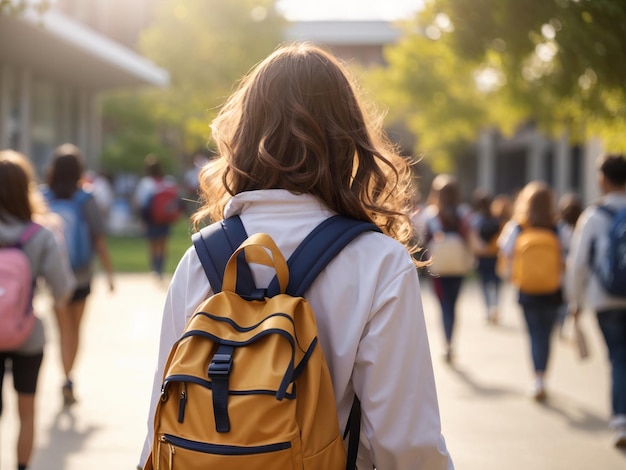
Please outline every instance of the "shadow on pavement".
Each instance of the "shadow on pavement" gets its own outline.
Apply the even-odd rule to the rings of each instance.
[[[495,386],[491,386],[480,383],[473,378],[471,374],[455,365],[452,365],[448,367],[463,383],[469,386],[473,393],[486,397],[500,397],[517,395],[519,392],[512,388],[509,389]]]
[[[78,429],[77,420],[71,409],[63,408],[56,415],[51,427],[44,432],[49,436],[49,442],[44,446],[38,448],[32,463],[33,469],[60,469],[67,468],[66,461],[74,454],[80,453],[83,448],[85,443],[98,429],[93,426]]]

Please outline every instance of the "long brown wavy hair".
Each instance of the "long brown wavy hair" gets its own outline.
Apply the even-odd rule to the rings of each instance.
[[[409,162],[399,154],[383,132],[381,119],[376,120],[360,100],[357,86],[346,70],[331,53],[307,43],[294,43],[279,48],[242,79],[237,89],[224,105],[211,125],[212,133],[218,156],[201,171],[200,178],[200,195],[204,205],[191,217],[196,229],[206,219],[218,220],[223,218],[225,205],[232,196],[245,191],[267,189],[284,189],[298,194],[307,193],[315,195],[333,211],[362,220],[374,222],[386,233],[403,243],[412,251],[411,240],[412,230],[408,215],[413,204],[414,190]]]
[[[26,156],[13,150],[1,150],[0,155],[0,220],[7,223],[11,217],[26,223],[31,220],[34,214],[44,213],[46,209],[43,199],[38,190],[34,170]]]
[[[520,226],[526,226],[548,228],[553,228],[556,223],[555,203],[553,192],[549,186],[544,182],[540,181],[531,181],[521,190],[516,200],[513,218]]]

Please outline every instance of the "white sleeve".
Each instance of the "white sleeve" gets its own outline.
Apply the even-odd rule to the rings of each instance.
[[[514,249],[516,239],[518,234],[516,228],[518,226],[516,222],[511,220],[505,224],[497,241],[498,248],[503,255],[509,258],[512,257]]]
[[[362,411],[362,422],[361,445],[368,450],[372,460],[378,469],[453,469],[453,464],[442,435],[437,395],[427,334],[418,277],[415,268],[410,268],[376,289],[377,304],[360,341],[352,378],[355,391],[361,399]],[[360,455],[358,468],[367,468],[368,462]],[[406,342],[396,339],[409,338]]]
[[[146,206],[153,192],[154,192],[155,184],[152,178],[144,177],[139,182],[135,191],[134,198],[134,202],[137,207],[142,208]]]
[[[581,308],[585,303],[585,298],[587,290],[588,279],[590,274],[589,265],[589,255],[592,241],[594,237],[594,229],[593,216],[596,211],[591,207],[585,210],[580,216],[573,233],[571,243],[570,249],[566,263],[565,284],[565,295],[568,302],[571,306]]]

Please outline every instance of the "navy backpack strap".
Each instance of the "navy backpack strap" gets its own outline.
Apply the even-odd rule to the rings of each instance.
[[[324,268],[344,247],[360,234],[369,231],[381,231],[379,227],[371,223],[339,215],[335,215],[327,219],[316,227],[301,243],[287,261],[289,269],[289,282],[286,292],[293,296],[303,296],[305,292]],[[268,295],[271,297],[279,292],[278,282],[275,277],[268,288]]]
[[[233,216],[205,227],[191,236],[194,246],[210,284],[213,292],[218,294],[222,289],[222,281],[226,265],[231,255],[248,236],[239,216]],[[237,273],[237,291],[241,294],[248,294],[254,291],[255,287],[251,272],[243,256],[238,258]]]
[[[605,213],[608,214],[609,217],[612,218],[616,215],[617,211],[617,210],[607,205],[599,205],[598,208],[600,211]]]

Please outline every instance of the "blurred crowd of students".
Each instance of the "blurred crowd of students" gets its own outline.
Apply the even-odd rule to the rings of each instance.
[[[486,324],[497,325],[500,320],[502,283],[510,283],[515,288],[528,336],[533,377],[530,395],[539,402],[547,398],[546,382],[553,332],[562,330],[563,324],[569,316],[580,336],[579,314],[585,307],[596,313],[598,324],[606,343],[611,369],[611,412],[610,427],[615,430],[614,445],[626,448],[626,278],[622,278],[626,270],[626,160],[623,155],[605,155],[600,158],[598,166],[598,183],[603,197],[585,206],[575,193],[563,194],[558,201],[549,185],[541,181],[530,181],[516,194],[500,194],[493,196],[481,188],[475,190],[470,201],[462,202],[457,180],[450,174],[440,174],[434,178],[426,204],[415,211],[412,218],[418,242],[423,248],[418,255],[424,263],[421,273],[430,280],[440,305],[445,345],[445,361],[453,364],[456,352],[454,348],[456,332],[457,302],[463,282],[468,276],[475,276],[482,287]],[[613,290],[603,286],[600,271],[616,270]],[[625,218],[621,226],[617,221],[613,242],[608,242],[613,216]],[[614,265],[607,264],[614,258]]]
[[[17,397],[20,425],[17,443],[18,470],[26,470],[32,452],[35,426],[35,399],[40,367],[44,356],[45,332],[40,318],[33,310],[33,297],[39,293],[38,281],[44,281],[51,295],[60,337],[61,362],[65,376],[61,389],[62,405],[69,406],[76,402],[73,371],[80,344],[80,329],[91,287],[97,258],[106,275],[110,290],[114,289],[113,270],[106,242],[104,224],[93,195],[83,189],[83,158],[79,149],[70,143],[56,147],[51,159],[44,186],[40,186],[27,156],[11,150],[0,151],[0,244],[6,257],[8,247],[25,255],[27,262],[23,267],[23,273],[17,272],[16,263],[0,263],[0,274],[3,278],[2,294],[10,290],[16,295],[2,295],[2,329],[22,330],[20,344],[0,343],[0,415],[2,411],[2,385],[5,371],[11,371]],[[33,281],[20,290],[6,278],[12,275],[24,274]],[[19,317],[8,314],[21,307],[23,302],[24,308]]]
[[[107,244],[107,218],[115,198],[110,182],[103,176],[85,170],[83,153],[75,145],[67,143],[59,146],[53,151],[45,177],[39,180],[27,156],[12,150],[0,150],[0,245],[4,257],[7,248],[16,249],[26,256],[26,275],[33,281],[19,291],[25,295],[24,318],[16,320],[15,330],[24,329],[18,345],[13,339],[18,335],[7,326],[13,321],[6,312],[14,307],[14,296],[3,295],[16,284],[9,278],[15,275],[13,261],[0,261],[0,326],[2,330],[0,336],[0,416],[2,412],[2,386],[5,372],[11,372],[17,397],[20,425],[17,443],[18,470],[26,469],[32,452],[35,428],[35,399],[40,368],[43,360],[46,335],[40,318],[34,310],[33,298],[45,289],[52,299],[60,340],[60,360],[65,378],[61,388],[61,405],[67,408],[75,403],[74,368],[81,342],[80,331],[97,266],[103,271],[110,291],[115,289],[113,266]],[[163,173],[158,159],[150,154],[145,161],[145,175],[139,182],[133,195],[134,211],[144,215],[143,222],[151,268],[159,277],[163,274],[167,239],[171,224],[184,212],[177,182]],[[152,198],[160,187],[174,188],[173,218],[163,221],[154,221],[147,212]]]
[[[416,210],[412,217],[418,244],[424,248],[417,255],[423,263],[421,274],[430,278],[441,309],[446,362],[454,364],[458,299],[464,280],[473,274],[480,283],[484,302],[485,323],[496,326],[501,320],[502,283],[511,283],[516,289],[529,340],[530,361],[533,371],[531,396],[540,402],[547,398],[546,381],[553,334],[569,316],[575,324],[584,307],[594,311],[606,343],[611,369],[611,426],[615,431],[615,446],[626,446],[626,294],[608,293],[599,279],[599,259],[608,257],[605,236],[611,229],[611,214],[626,207],[626,159],[620,155],[607,155],[600,160],[597,179],[602,193],[601,199],[586,206],[575,193],[564,194],[557,202],[551,188],[542,181],[531,181],[516,194],[491,195],[483,189],[475,189],[469,202],[462,201],[457,180],[450,174],[439,174],[433,181],[426,205]],[[75,145],[65,144],[55,149],[44,186],[39,186],[28,158],[14,151],[0,151],[0,244],[6,246],[17,243],[28,227],[35,223],[38,229],[23,249],[31,263],[33,277],[45,281],[51,291],[61,339],[61,357],[65,378],[61,388],[63,405],[68,406],[76,401],[72,372],[80,344],[79,332],[94,273],[96,258],[105,272],[110,290],[114,290],[113,268],[106,243],[102,201],[111,197],[97,179],[84,173],[82,153]],[[34,428],[34,399],[45,342],[43,327],[38,319],[28,339],[16,349],[0,351],[0,415],[2,410],[2,378],[9,363],[18,399],[21,426],[17,452],[20,470],[26,468],[32,451]],[[66,223],[54,210],[56,200],[73,201],[84,195],[82,217],[92,249],[86,260],[78,264],[73,263]],[[140,180],[133,198],[139,212],[159,187],[176,185],[172,178],[165,175],[156,157],[148,156],[145,163],[145,176]],[[172,221],[156,222],[147,216],[144,220],[152,270],[162,275],[166,241]],[[190,192],[197,177],[197,168],[189,180]],[[178,206],[178,216],[185,209]]]

